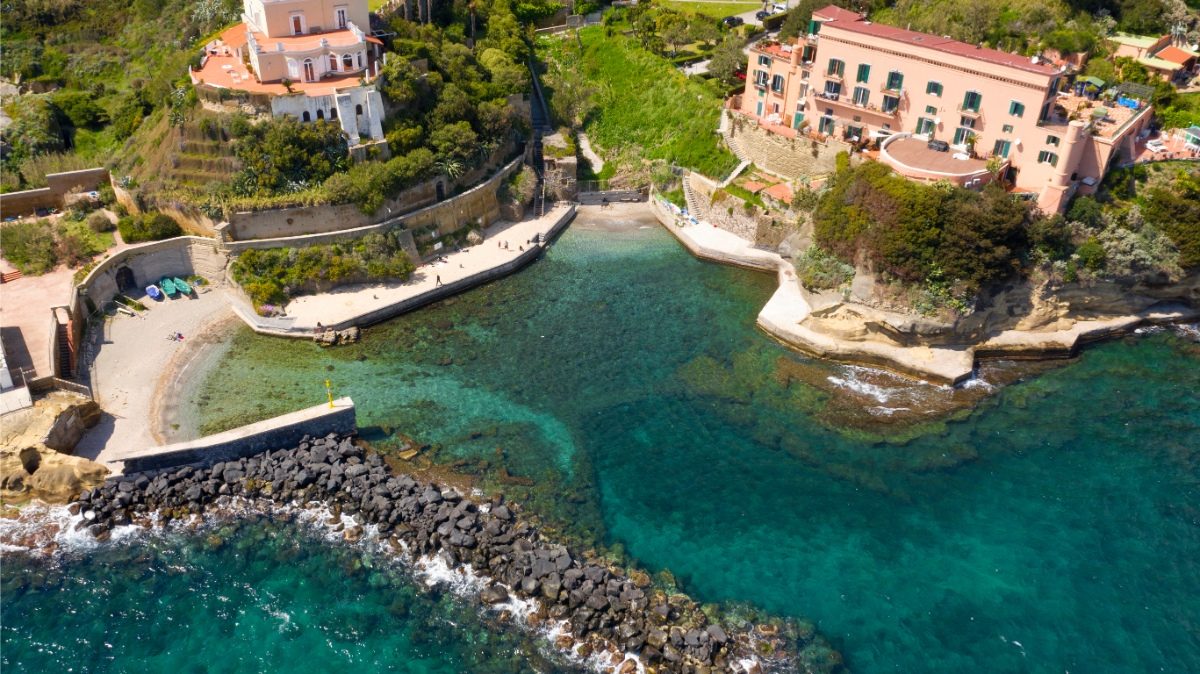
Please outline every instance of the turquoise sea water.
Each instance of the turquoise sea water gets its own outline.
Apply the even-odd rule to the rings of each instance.
[[[523,671],[580,671],[563,662],[546,660],[544,646],[524,640],[516,629],[504,629],[495,614],[482,614],[443,585],[431,587],[383,554],[327,542],[311,528],[257,517],[238,523],[207,527],[198,533],[175,532],[108,544],[86,553],[77,550],[56,563],[8,554],[0,576],[3,581],[3,647],[0,660],[5,672],[159,672],[177,674],[213,672],[405,672],[415,674],[497,673]]]
[[[792,377],[799,367],[813,378],[855,382],[858,370],[808,361],[781,348],[753,328],[754,317],[773,289],[772,277],[694,261],[658,226],[596,229],[585,218],[573,225],[540,262],[516,276],[369,331],[360,345],[329,350],[237,333],[220,369],[185,395],[184,429],[220,430],[320,401],[325,377],[356,401],[366,436],[385,448],[401,433],[429,446],[420,457],[477,476],[484,489],[502,488],[531,505],[566,536],[619,551],[652,572],[669,571],[699,601],[742,601],[775,614],[812,620],[856,672],[1200,672],[1200,347],[1170,331],[1099,345],[1074,363],[1001,390],[965,419],[930,425],[911,439],[882,422],[867,432],[837,428],[827,392]],[[877,393],[880,408],[910,399],[901,384]],[[79,649],[59,634],[50,640],[69,653]],[[253,585],[274,582],[271,571],[244,580]],[[52,621],[34,631],[49,640]]]

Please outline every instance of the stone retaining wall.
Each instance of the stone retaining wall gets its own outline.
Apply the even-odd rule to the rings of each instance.
[[[119,292],[117,275],[132,274],[135,289],[139,289],[156,282],[164,276],[183,277],[194,274],[202,276],[213,282],[223,279],[228,257],[219,250],[215,241],[204,237],[184,236],[135,246],[117,253],[99,263],[78,287],[97,308],[111,300]],[[73,302],[73,317],[78,319],[77,308]]]
[[[345,397],[334,401],[332,407],[326,404],[316,406],[195,440],[157,447],[129,450],[116,453],[111,460],[124,462],[125,473],[168,468],[193,464],[207,464],[252,456],[271,449],[298,443],[306,436],[320,437],[333,433],[340,435],[353,435],[357,432],[355,406],[351,398]]]
[[[754,120],[735,114],[730,123],[730,142],[738,145],[747,159],[770,172],[792,179],[809,178],[834,173],[837,153],[851,149],[848,144],[833,138],[818,141],[804,136],[793,139],[761,129]]]
[[[108,171],[103,167],[49,174],[46,175],[47,187],[29,190],[0,194],[0,215],[7,217],[33,214],[39,208],[59,208],[63,206],[66,195],[75,189],[85,191],[98,189],[100,185],[108,181]]]
[[[364,327],[384,321],[463,292],[513,273],[533,262],[544,252],[546,242],[540,245],[532,246],[517,258],[507,263],[441,286],[429,292],[355,317],[329,327],[334,330],[344,330],[354,327]],[[545,242],[552,241],[573,220],[576,210],[573,203],[548,232]]]

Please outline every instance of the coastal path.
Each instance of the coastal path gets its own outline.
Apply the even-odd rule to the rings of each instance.
[[[407,281],[342,287],[326,293],[297,297],[286,306],[286,318],[263,319],[243,300],[234,301],[234,312],[257,332],[281,336],[311,338],[320,328],[340,330],[355,326],[361,327],[379,322],[471,288],[517,270],[533,261],[574,215],[574,206],[558,203],[543,216],[514,223],[502,222],[485,229],[483,243],[456,251],[448,251],[434,261],[421,265]]]

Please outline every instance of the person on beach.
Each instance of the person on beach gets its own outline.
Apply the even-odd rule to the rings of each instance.
[[[439,287],[442,286],[442,282],[439,274],[437,277],[436,275],[436,280],[435,287]]]

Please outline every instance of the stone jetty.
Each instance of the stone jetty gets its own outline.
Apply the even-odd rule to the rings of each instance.
[[[697,674],[758,671],[763,654],[781,657],[794,648],[771,630],[744,625],[737,628],[712,623],[689,597],[652,588],[647,574],[611,568],[601,561],[589,561],[565,547],[543,538],[537,529],[523,521],[519,507],[499,497],[479,503],[450,488],[393,473],[380,455],[357,446],[351,438],[333,435],[304,439],[296,446],[203,467],[192,465],[125,475],[83,492],[70,508],[95,537],[106,538],[113,526],[127,524],[153,511],[164,520],[181,519],[215,506],[226,497],[266,499],[283,504],[324,504],[337,515],[351,515],[355,522],[342,533],[350,541],[363,535],[362,525],[372,524],[395,548],[442,558],[452,569],[466,565],[486,580],[478,599],[488,605],[506,604],[511,595],[534,600],[537,608],[530,621],[560,621],[564,633],[555,640],[555,646],[590,658],[623,673],[636,670],[638,665],[624,654],[636,654],[646,671]]]

